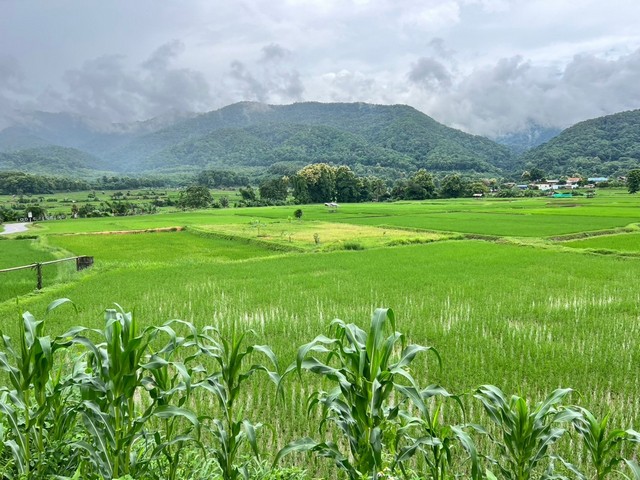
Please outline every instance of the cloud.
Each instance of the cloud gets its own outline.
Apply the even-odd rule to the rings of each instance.
[[[144,119],[164,114],[169,111],[195,111],[207,109],[212,103],[208,82],[201,73],[187,68],[176,68],[172,66],[173,61],[184,51],[184,44],[174,40],[161,46],[137,67],[129,68],[124,55],[106,55],[84,62],[81,68],[67,71],[64,76],[67,88],[66,92],[60,93],[53,91],[49,92],[49,98],[57,97],[60,104],[60,96],[64,97],[68,108],[75,113],[108,122],[127,122]]]
[[[232,95],[226,94],[229,102],[244,100],[251,100],[268,103],[284,103],[301,100],[305,89],[300,73],[289,64],[288,60],[294,56],[292,52],[278,44],[273,43],[265,46],[261,49],[262,55],[259,60],[248,64],[239,60],[232,61],[225,79],[225,83]]]
[[[564,128],[584,119],[640,107],[640,91],[637,87],[640,82],[640,49],[612,61],[593,55],[576,55],[565,67],[554,67],[537,65],[518,56],[501,59],[494,64],[476,68],[472,72],[457,79],[448,90],[435,97],[419,92],[425,110],[439,120],[471,132],[492,136],[525,129],[533,122],[544,126]]]
[[[262,48],[262,61],[267,62],[275,62],[283,60],[290,56],[292,52],[285,48],[275,43],[267,45]]]
[[[18,60],[12,56],[4,55],[0,57],[0,129],[12,124],[17,115],[22,103],[28,101],[23,97],[31,92],[24,86],[24,74]]]
[[[409,80],[414,83],[422,85],[429,88],[442,86],[444,87],[451,86],[452,78],[447,68],[439,61],[431,57],[422,57],[413,65],[408,75]]]

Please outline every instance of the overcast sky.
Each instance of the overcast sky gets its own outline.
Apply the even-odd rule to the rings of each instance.
[[[0,0],[0,127],[24,110],[68,111],[111,123],[141,120],[173,111],[209,111],[245,99],[277,104],[305,101],[365,102],[410,105],[446,124],[476,134],[493,135],[521,129],[531,122],[562,128],[581,120],[640,107],[640,0],[117,0]]]

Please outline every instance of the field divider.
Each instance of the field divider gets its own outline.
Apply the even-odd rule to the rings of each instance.
[[[50,234],[57,236],[71,236],[94,235],[119,235],[134,234],[155,233],[174,232],[178,232],[186,230],[186,226],[174,226],[172,227],[163,227],[147,229],[126,230],[108,231],[84,232],[62,233],[56,233]]]
[[[554,242],[562,242],[583,239],[600,236],[614,235],[628,233],[634,233],[640,231],[640,224],[636,223],[632,223],[624,227],[620,227],[612,229],[582,232],[548,237],[547,239]]]
[[[216,238],[234,241],[238,241],[253,245],[260,246],[269,250],[286,253],[304,253],[308,251],[301,247],[284,245],[277,243],[259,239],[208,230],[207,230],[192,226],[184,227],[185,231],[204,237]]]

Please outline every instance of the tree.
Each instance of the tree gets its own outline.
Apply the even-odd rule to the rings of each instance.
[[[336,195],[336,168],[324,163],[307,165],[297,173],[297,177],[305,182],[308,195],[308,202],[315,203],[329,202],[334,200]],[[300,203],[305,203],[300,198],[296,197]],[[296,187],[294,184],[294,195],[296,192]]]
[[[354,172],[347,166],[338,166],[335,171],[335,181],[336,199],[338,202],[351,203],[359,201],[359,188],[358,179]]]
[[[310,198],[306,180],[305,178],[297,174],[289,178],[292,188],[294,197],[297,203],[301,204],[305,204],[310,203]]]
[[[469,189],[469,185],[467,181],[463,179],[457,174],[452,174],[446,176],[443,181],[440,191],[440,196],[447,198],[457,198],[462,197],[468,195]]]
[[[240,187],[239,192],[243,200],[251,202],[256,200],[256,194],[254,190],[251,186],[247,186],[246,188],[241,188]]]
[[[435,195],[435,185],[432,174],[428,172],[424,169],[420,169],[414,173],[410,180],[412,182],[417,186],[424,191],[424,198],[433,198]]]
[[[435,184],[432,175],[424,169],[417,170],[407,181],[401,180],[397,181],[392,191],[392,196],[403,199],[410,200],[422,200],[435,197]]]
[[[627,184],[628,190],[630,194],[637,193],[640,189],[640,169],[634,169],[629,172],[627,176]]]
[[[282,201],[286,200],[288,193],[288,179],[285,177],[262,181],[259,187],[260,198],[264,200],[278,201]]]
[[[207,187],[198,185],[192,185],[182,192],[180,194],[178,202],[178,206],[183,209],[192,208],[194,209],[199,208],[205,208],[213,203],[213,199],[209,190]]]
[[[536,167],[534,167],[529,170],[529,179],[532,181],[540,181],[545,180],[546,176],[545,172],[541,169]]]

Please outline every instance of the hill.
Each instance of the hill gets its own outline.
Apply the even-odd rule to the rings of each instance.
[[[143,171],[184,167],[217,167],[268,166],[276,162],[293,161],[307,163],[322,161],[347,164],[360,170],[371,171],[376,168],[391,168],[395,173],[424,168],[437,172],[461,171],[465,173],[500,174],[500,169],[511,165],[514,158],[508,149],[482,137],[470,135],[443,125],[413,108],[402,105],[386,106],[357,103],[342,103],[330,104],[309,102],[290,105],[274,106],[251,102],[242,102],[180,122],[166,128],[136,138],[123,147],[107,155],[116,169],[127,171]]]
[[[625,175],[631,169],[640,167],[640,110],[633,110],[597,118],[581,122],[565,130],[548,142],[533,149],[522,156],[523,163],[540,168],[548,174],[572,176],[576,174],[594,176],[608,176]]]
[[[95,177],[107,169],[103,162],[90,154],[76,149],[57,146],[46,146],[37,148],[25,149],[14,152],[0,153],[0,171],[18,171],[33,174],[53,175],[77,178]]]
[[[51,144],[50,143],[34,134],[28,129],[21,127],[10,127],[0,131],[0,152],[12,152],[25,149],[43,147]]]

